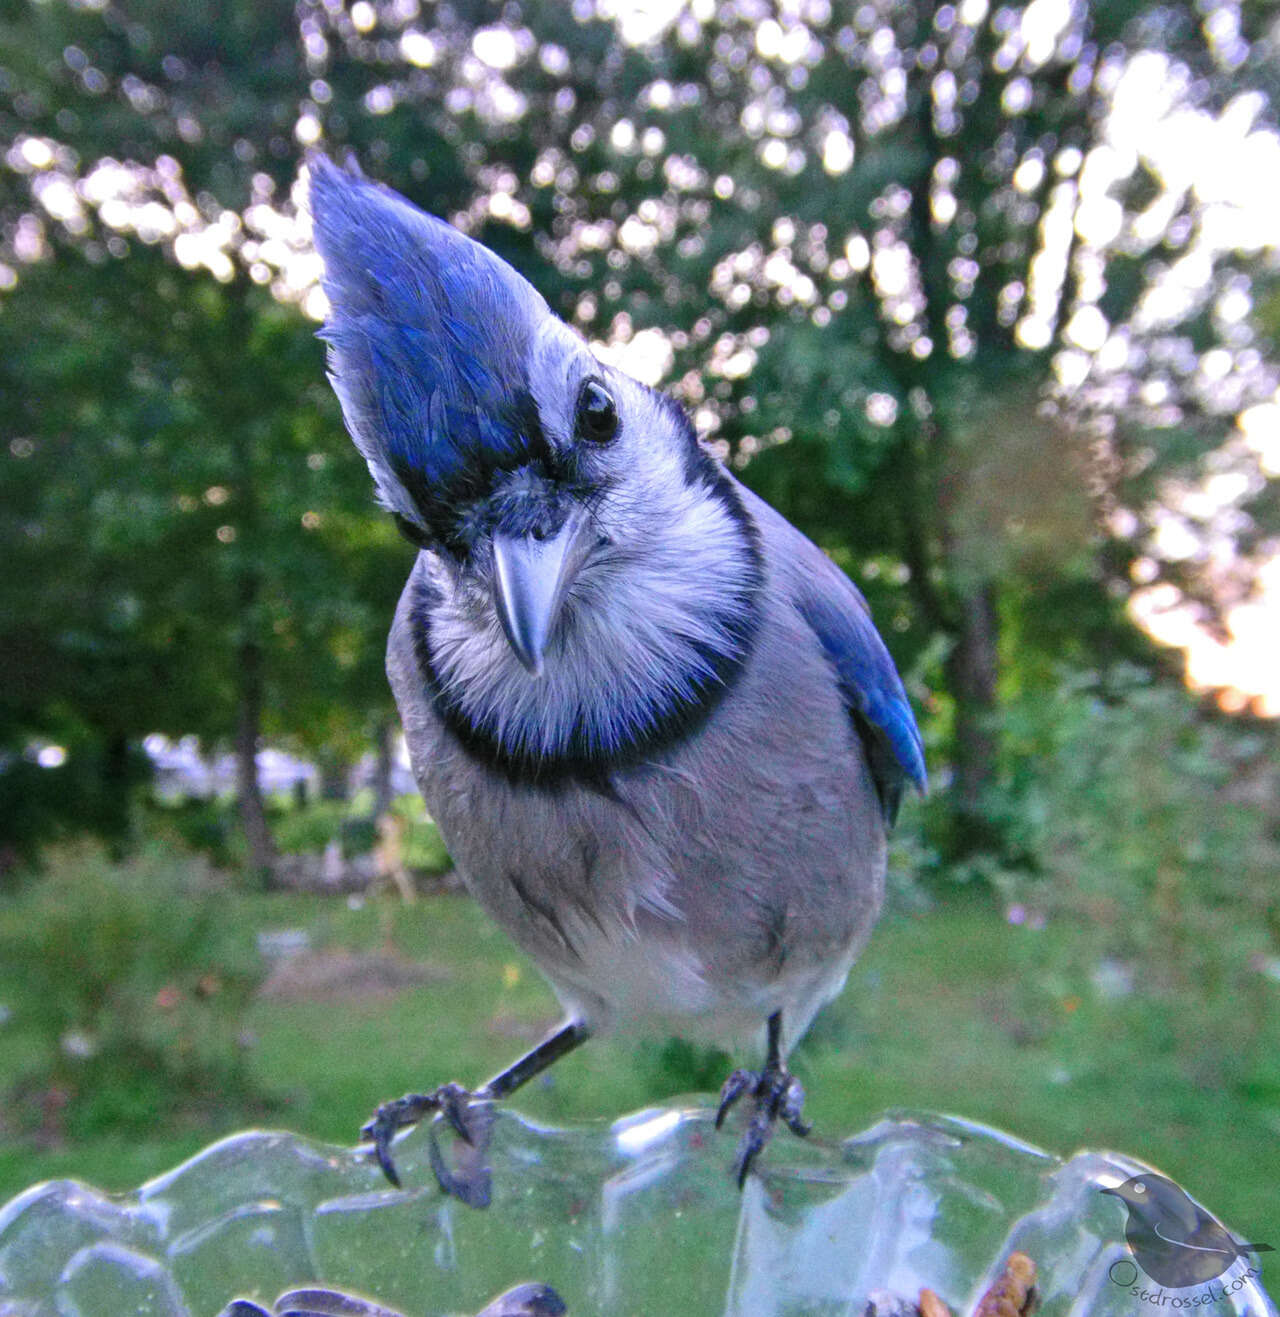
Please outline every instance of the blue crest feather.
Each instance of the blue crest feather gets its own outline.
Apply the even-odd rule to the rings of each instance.
[[[402,514],[430,520],[434,510],[449,507],[493,470],[526,460],[533,454],[522,406],[528,350],[535,327],[550,311],[532,286],[497,256],[388,189],[317,156],[309,160],[311,208],[316,246],[324,264],[323,286],[331,308],[322,336],[329,344],[332,378],[350,432],[369,464],[383,501]]]

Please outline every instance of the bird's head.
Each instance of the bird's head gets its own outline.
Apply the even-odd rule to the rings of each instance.
[[[686,416],[674,402],[598,359],[521,275],[487,249],[388,189],[317,156],[310,163],[311,213],[330,311],[323,334],[329,345],[331,376],[350,434],[369,465],[379,497],[407,536],[427,552],[436,601],[428,621],[430,664],[448,712],[502,755],[541,761],[561,757],[578,761],[654,744],[707,701],[748,647],[760,565],[752,530],[722,469],[701,448]]]
[[[1181,1188],[1172,1181],[1154,1172],[1149,1171],[1131,1177],[1119,1185],[1100,1189],[1101,1193],[1116,1197],[1126,1204],[1135,1218],[1153,1226],[1164,1226],[1188,1232],[1195,1230],[1197,1222],[1197,1210],[1195,1204]]]

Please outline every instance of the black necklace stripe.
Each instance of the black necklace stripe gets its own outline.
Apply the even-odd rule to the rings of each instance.
[[[476,723],[442,682],[433,659],[430,639],[431,615],[440,598],[429,582],[418,577],[411,582],[410,617],[417,670],[441,718],[466,755],[515,784],[552,789],[570,782],[597,783],[607,774],[659,756],[699,730],[739,679],[753,651],[759,626],[758,598],[764,576],[759,532],[732,486],[717,464],[706,472],[708,492],[723,504],[742,534],[743,551],[748,563],[746,583],[735,592],[732,607],[721,620],[729,642],[723,650],[700,642],[693,647],[708,669],[693,681],[689,693],[675,697],[665,709],[616,746],[605,748],[593,743],[578,729],[562,750],[552,753],[532,753],[507,746],[489,728]]]

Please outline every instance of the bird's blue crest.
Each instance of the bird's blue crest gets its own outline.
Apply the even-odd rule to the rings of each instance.
[[[550,313],[543,299],[517,272],[490,251],[387,188],[316,155],[309,161],[311,209],[315,243],[324,265],[323,286],[331,308],[322,335],[330,345],[331,375],[350,433],[369,464],[383,501],[401,515],[430,525],[434,513],[453,506],[481,487],[494,470],[528,460],[536,427],[529,414],[525,376],[528,351],[536,325]]]

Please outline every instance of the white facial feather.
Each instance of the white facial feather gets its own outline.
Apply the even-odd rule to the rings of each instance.
[[[436,677],[471,723],[492,733],[510,752],[535,756],[561,754],[574,739],[607,752],[636,739],[672,708],[693,696],[715,671],[707,656],[735,658],[741,617],[725,606],[750,594],[755,570],[742,527],[722,499],[701,482],[689,486],[671,412],[643,386],[594,360],[577,337],[559,322],[549,320],[530,377],[543,431],[552,445],[572,444],[572,412],[583,379],[601,377],[615,395],[622,426],[607,455],[587,453],[584,460],[607,463],[607,489],[589,513],[604,542],[589,554],[567,595],[539,677],[532,677],[520,664],[504,636],[487,592],[477,582],[442,567],[435,575],[442,600],[432,612],[430,642]]]
[[[511,750],[536,754],[558,754],[581,728],[590,743],[610,749],[644,731],[646,723],[692,693],[695,680],[708,676],[708,665],[698,647],[732,657],[737,640],[706,603],[706,591],[720,589],[742,594],[749,588],[751,567],[743,552],[740,529],[717,499],[688,492],[661,517],[650,520],[643,532],[648,543],[611,544],[589,557],[568,595],[544,660],[544,675],[534,678],[519,664],[492,612],[480,621],[467,603],[446,597],[432,614],[431,643],[437,676],[476,725],[488,727]]]

